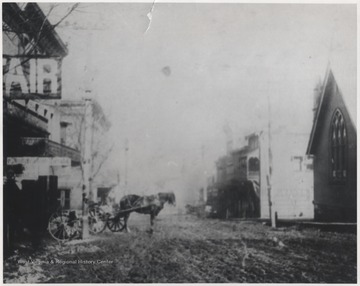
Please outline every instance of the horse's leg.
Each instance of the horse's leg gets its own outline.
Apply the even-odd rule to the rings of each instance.
[[[150,216],[150,224],[152,228],[154,224],[154,222],[155,214],[153,213],[151,213]]]
[[[129,220],[130,212],[128,215],[127,213],[124,217],[124,223],[126,232],[129,233],[131,232],[127,224],[128,218]]]
[[[150,233],[153,233],[154,229],[153,231],[154,222],[155,214],[152,212],[150,215]]]

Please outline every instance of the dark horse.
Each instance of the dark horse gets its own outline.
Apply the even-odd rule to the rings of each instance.
[[[163,208],[165,203],[168,203],[175,206],[176,202],[175,196],[173,192],[168,193],[159,193],[155,195],[145,196],[142,197],[137,195],[132,195],[134,194],[124,196],[120,201],[120,211],[125,210],[131,209],[135,212],[143,214],[149,214],[150,218],[151,232],[154,224],[154,219],[160,212]],[[124,225],[125,229],[129,232],[127,224],[130,214],[130,212],[124,216]]]

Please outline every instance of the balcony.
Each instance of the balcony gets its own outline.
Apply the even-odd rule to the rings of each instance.
[[[247,177],[248,180],[252,180],[259,181],[260,177],[260,172],[258,171],[249,171]]]
[[[43,157],[66,157],[71,159],[73,165],[78,165],[81,161],[81,156],[80,151],[50,140],[46,138],[26,137],[22,137],[20,144],[21,145],[20,152],[22,154],[18,154],[18,156]]]

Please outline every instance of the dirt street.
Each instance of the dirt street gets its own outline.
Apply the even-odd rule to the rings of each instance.
[[[208,219],[199,219],[193,216],[183,215],[168,215],[161,213],[157,219],[154,233],[151,235],[146,231],[149,227],[149,217],[135,214],[130,218],[131,233],[112,233],[108,230],[87,242],[73,241],[62,246],[49,238],[42,249],[33,253],[24,247],[4,262],[4,282],[16,283],[46,282],[51,283],[194,283],[291,283],[339,283],[343,282],[356,283],[357,279],[356,248],[356,234],[324,232],[313,229],[299,230],[295,227],[273,229],[259,222],[251,221],[227,221]]]

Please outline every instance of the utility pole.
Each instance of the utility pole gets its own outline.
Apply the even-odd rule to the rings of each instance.
[[[116,190],[114,194],[114,198],[113,196],[114,202],[113,200],[112,205],[113,203],[118,201],[119,197],[120,193],[121,195],[121,189],[120,182],[121,180],[120,175],[120,171],[118,168],[117,173],[117,185],[115,190]]]
[[[203,199],[206,206],[207,198],[207,179],[206,175],[207,175],[205,164],[205,145],[202,145],[201,149],[202,155],[202,161],[203,177],[204,175],[203,182]]]
[[[92,120],[93,122],[92,102],[90,98],[85,98],[85,130],[83,163],[83,186],[82,191],[83,189],[82,197],[83,195],[82,212],[83,218],[82,234],[82,238],[85,239],[89,237],[88,211],[88,202],[93,200],[93,193],[91,188],[92,186],[92,173],[91,175],[92,169]]]
[[[123,195],[127,195],[128,183],[128,156],[129,146],[129,142],[127,138],[125,140],[124,152],[125,150],[125,170],[124,174],[125,186],[125,191],[124,189],[125,194]]]
[[[82,238],[85,239],[89,237],[88,205],[88,202],[93,200],[92,185],[92,152],[93,130],[93,109],[91,97],[92,90],[91,69],[92,58],[91,55],[92,40],[92,36],[90,33],[87,38],[87,45],[89,49],[87,53],[87,64],[84,77],[85,79],[84,83],[85,87],[85,104],[84,129],[85,129],[83,149],[83,156],[82,160],[83,168],[83,191],[82,196],[83,200],[82,205]]]
[[[276,227],[276,218],[274,214],[273,215],[272,194],[271,178],[272,174],[272,157],[271,140],[272,142],[271,133],[271,113],[270,98],[268,94],[268,157],[269,167],[267,179],[268,193],[269,209],[269,213],[271,224],[272,227]]]

